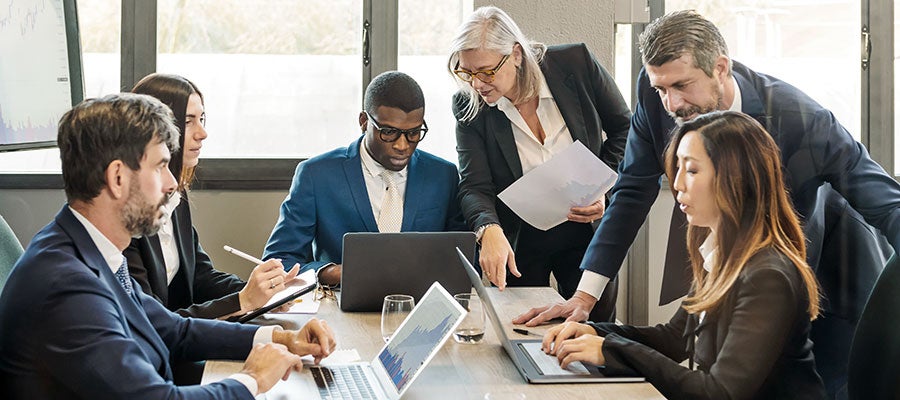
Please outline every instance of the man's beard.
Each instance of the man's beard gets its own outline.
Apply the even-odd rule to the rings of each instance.
[[[693,116],[695,117],[704,114],[719,110],[724,110],[723,94],[716,85],[713,85],[713,89],[716,96],[715,101],[703,106],[699,106],[693,105],[689,107],[680,109],[673,112],[669,111],[668,113],[676,122],[676,124],[680,125],[688,121],[685,119]]]
[[[156,234],[159,230],[162,224],[160,208],[166,203],[167,198],[164,196],[159,204],[151,204],[143,193],[136,179],[133,179],[130,191],[130,195],[123,210],[123,221],[127,230],[136,238]]]

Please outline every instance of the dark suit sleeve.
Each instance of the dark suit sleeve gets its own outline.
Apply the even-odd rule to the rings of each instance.
[[[615,334],[629,340],[640,343],[653,349],[668,358],[680,363],[689,357],[686,346],[687,342],[683,336],[687,319],[690,315],[680,306],[668,323],[654,326],[641,326],[619,325],[612,323],[589,323],[596,331],[599,336],[607,336],[611,334]]]
[[[618,169],[618,179],[610,193],[610,203],[587,249],[581,264],[581,269],[586,269],[611,278],[617,274],[628,250],[659,192],[660,178],[663,172],[658,160],[658,155],[654,145],[648,112],[644,104],[646,97],[652,94],[644,73],[637,86],[639,93],[639,101],[637,109],[632,117],[624,157]]]
[[[42,315],[52,317],[37,321],[34,334],[39,336],[38,359],[43,360],[43,371],[62,383],[81,398],[176,399],[210,399],[233,398],[253,399],[251,395],[239,382],[229,379],[209,385],[179,387],[163,379],[152,364],[148,362],[140,345],[132,339],[122,323],[121,312],[109,292],[99,285],[96,277],[85,274],[72,274],[50,281],[52,294],[41,304],[36,304]],[[225,353],[237,359],[247,355],[255,328],[239,328],[235,330],[218,329],[205,325],[195,331],[189,320],[180,319],[164,310],[160,304],[145,295],[142,300],[150,305],[151,314],[167,313],[170,318],[169,325],[159,327],[178,348],[190,344],[198,347],[194,355]],[[221,341],[246,342],[240,345],[248,351],[235,351],[233,346],[219,351],[203,344],[206,339],[212,340],[211,346]]]
[[[854,139],[829,111],[821,109],[815,115],[810,125],[806,128],[812,155],[817,163],[817,170],[821,171],[825,180],[849,202],[851,206],[861,214],[869,224],[879,229],[896,251],[900,249],[900,184],[870,157],[865,147]]]
[[[688,369],[651,347],[615,333],[607,334],[602,348],[607,370],[611,373],[634,370],[646,377],[665,397],[672,399],[686,398],[745,399],[753,398],[770,374],[785,347],[792,327],[797,317],[798,303],[804,294],[783,271],[769,268],[763,268],[749,272],[736,283],[737,296],[734,309],[721,311],[733,313],[723,345],[709,371]]]
[[[243,289],[246,283],[235,275],[216,270],[213,266],[210,258],[200,244],[196,230],[191,225],[190,230],[195,255],[193,287],[194,304],[187,308],[176,310],[179,315],[198,318],[213,319],[234,313],[240,310],[239,292]]]
[[[476,120],[467,122],[461,121],[464,106],[467,101],[466,96],[458,92],[453,98],[453,112],[457,119],[456,131],[458,159],[460,168],[459,201],[462,212],[470,228],[474,230],[481,226],[492,223],[500,223],[495,207],[496,197],[496,189],[492,180],[491,171],[484,142],[484,130],[483,121]]]
[[[277,258],[281,259],[284,266],[289,269],[298,262],[301,266],[301,273],[310,270],[317,270],[328,262],[314,260],[312,246],[317,230],[316,190],[313,178],[313,173],[307,170],[306,163],[301,162],[296,169],[289,193],[281,205],[279,217],[267,242],[264,252],[263,259]]]
[[[450,194],[449,198],[446,200],[448,205],[447,218],[445,225],[445,231],[465,231],[469,230],[463,217],[459,204],[458,192],[459,186],[459,172],[455,166],[447,167],[447,181],[451,183]]]
[[[585,58],[588,62],[587,67],[594,98],[594,103],[598,107],[595,111],[600,117],[603,130],[607,137],[601,148],[600,157],[611,169],[616,170],[625,153],[626,141],[629,131],[632,113],[622,96],[612,76],[599,63],[588,50],[586,46],[582,46]]]

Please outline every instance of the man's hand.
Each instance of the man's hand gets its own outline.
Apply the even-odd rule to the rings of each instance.
[[[341,280],[342,268],[342,264],[332,264],[322,268],[319,272],[319,279],[321,284],[327,285],[331,286],[339,284]]]
[[[291,370],[295,369],[299,370],[302,366],[302,362],[300,356],[293,354],[283,345],[275,343],[270,343],[266,344],[258,344],[254,346],[245,362],[241,372],[250,376],[256,380],[259,393],[264,393],[269,390],[277,383],[278,379],[286,380]]]
[[[587,320],[593,307],[596,303],[597,299],[581,291],[576,291],[572,298],[562,303],[554,304],[556,305],[533,308],[513,319],[513,324],[524,324],[530,327],[536,326],[545,323],[554,318],[566,318],[566,321],[579,322]]]
[[[333,333],[331,329],[324,320],[319,320],[313,317],[300,331],[281,331],[277,330],[273,332],[273,342],[284,345],[293,353],[300,356],[303,356],[308,354],[313,356],[316,364],[322,359],[331,354],[335,348],[336,344]]]
[[[591,326],[576,322],[564,322],[566,323],[555,326],[547,331],[542,340],[542,349],[546,354],[555,355],[563,342],[570,339],[579,337],[583,335],[596,335],[596,331]]]
[[[271,259],[253,268],[248,281],[244,288],[239,293],[239,298],[241,309],[239,313],[241,314],[249,312],[265,305],[274,294],[284,289],[286,284],[291,282],[296,277],[299,272],[299,264],[295,264],[291,270],[286,273],[280,259]]]
[[[508,241],[499,225],[493,225],[486,228],[482,237],[479,263],[486,277],[502,291],[506,286],[506,277],[507,265],[511,274],[517,277],[521,277],[521,273],[517,270],[514,253]]]
[[[584,223],[591,223],[601,218],[605,211],[605,206],[604,199],[601,199],[590,205],[582,207],[572,207],[566,218],[570,221]]]

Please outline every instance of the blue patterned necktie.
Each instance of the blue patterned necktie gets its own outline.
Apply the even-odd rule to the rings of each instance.
[[[127,259],[123,259],[123,261],[119,268],[115,273],[116,277],[121,285],[124,289],[127,294],[131,295],[133,291],[132,284],[128,270],[127,263]]]

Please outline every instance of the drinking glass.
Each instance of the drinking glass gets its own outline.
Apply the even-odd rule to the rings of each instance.
[[[454,340],[459,343],[475,344],[481,342],[484,336],[485,328],[485,316],[483,303],[476,293],[463,293],[454,295],[454,299],[468,312],[454,332]]]
[[[382,310],[381,323],[381,331],[383,339],[386,343],[410,313],[414,307],[414,299],[411,295],[394,294],[385,296]]]

